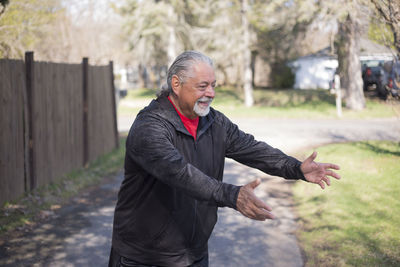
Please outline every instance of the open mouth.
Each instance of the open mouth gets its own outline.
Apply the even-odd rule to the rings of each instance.
[[[211,101],[198,101],[198,104],[201,106],[206,107],[210,105],[211,103]]]
[[[212,101],[212,99],[207,97],[203,98],[199,98],[201,99],[197,100],[198,105],[203,106],[201,107],[206,107],[210,106],[210,105]]]

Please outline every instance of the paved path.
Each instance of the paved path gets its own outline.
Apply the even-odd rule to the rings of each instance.
[[[46,220],[32,229],[23,229],[16,231],[0,239],[0,266],[21,267],[29,266],[70,267],[75,266],[96,267],[107,266],[110,247],[112,220],[118,189],[123,177],[122,173],[105,180],[102,184],[90,188],[83,193],[73,199],[54,214],[50,214]]]
[[[118,188],[122,178],[121,174],[73,199],[70,204],[65,206],[29,232],[22,230],[14,232],[0,240],[0,266],[106,266],[110,245],[112,218]],[[248,220],[232,209],[220,209],[218,222],[210,243],[210,266],[304,266],[294,233],[296,225],[292,210],[290,184],[283,179],[273,178],[229,160],[227,160],[224,180],[236,184],[244,184],[260,176],[263,181],[256,193],[273,207],[273,213],[277,216],[276,220],[265,222],[259,222]],[[379,139],[400,141],[400,121],[395,119],[361,121],[331,120],[326,121],[290,120],[273,120],[251,119],[249,120],[233,120],[244,130],[252,133],[260,140],[264,140],[290,154],[295,150],[324,143],[352,140]],[[120,120],[120,129],[127,130],[132,119]]]

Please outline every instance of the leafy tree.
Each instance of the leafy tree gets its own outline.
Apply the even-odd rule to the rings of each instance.
[[[132,0],[126,0],[124,4],[115,10],[124,18],[123,29],[123,35],[122,39],[128,44],[128,49],[132,62],[138,63],[142,85],[147,88],[147,71],[156,68],[158,73],[151,72],[152,81],[155,82],[154,75],[162,76],[161,70],[166,66],[171,64],[179,52],[194,48],[191,42],[191,36],[190,34],[191,26],[188,22],[194,20],[189,7],[194,1],[164,0],[150,0],[146,1]]]
[[[33,48],[40,38],[40,37],[56,19],[57,12],[62,9],[58,0],[12,0],[7,6],[7,8],[0,18],[0,57],[11,57],[22,58],[25,51]],[[9,2],[3,0],[1,4],[3,6]]]
[[[128,0],[123,7],[117,9],[125,19],[124,28],[124,33],[127,35],[126,40],[129,44],[129,49],[134,56],[134,58],[140,62],[159,66],[166,65],[177,55],[177,51],[180,50],[192,48],[188,32],[190,27],[186,21],[185,13],[185,7],[188,3],[185,1],[158,1],[152,0],[146,1]]]
[[[375,7],[378,13],[384,21],[391,29],[393,33],[393,43],[397,51],[398,58],[400,58],[400,1],[388,0],[370,0]]]
[[[375,18],[371,18],[371,19],[368,30],[368,39],[369,39],[379,44],[383,44],[390,47],[395,48],[394,46],[394,42],[393,33],[390,27],[389,26],[378,19],[374,17]]]

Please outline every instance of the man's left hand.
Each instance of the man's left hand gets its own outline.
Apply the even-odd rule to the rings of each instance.
[[[325,184],[329,186],[330,184],[330,178],[327,176],[330,176],[336,179],[340,179],[340,175],[331,170],[332,169],[339,170],[340,168],[339,166],[334,164],[328,163],[318,163],[314,161],[318,153],[314,151],[312,155],[311,155],[302,163],[300,167],[307,181],[312,183],[319,184],[322,189],[325,189]]]

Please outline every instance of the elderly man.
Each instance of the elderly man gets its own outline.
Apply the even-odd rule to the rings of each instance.
[[[256,141],[252,136],[243,132],[224,115],[210,107],[215,94],[216,81],[212,62],[210,58],[196,51],[187,51],[178,56],[168,70],[167,87],[161,94],[139,113],[131,128],[126,142],[125,177],[121,186],[115,211],[112,244],[109,266],[208,266],[208,250],[207,243],[216,222],[218,207],[227,207],[235,209],[248,218],[262,221],[273,218],[270,207],[255,195],[253,191],[260,183],[258,179],[242,187],[222,182],[225,156],[247,165],[273,175],[277,175],[289,179],[301,179],[318,184],[323,188],[331,183],[328,177],[340,178],[332,169],[340,169],[335,164],[314,163],[315,153],[302,163],[265,143]]]

